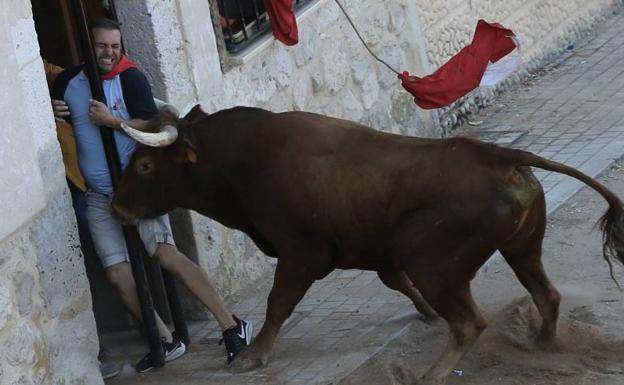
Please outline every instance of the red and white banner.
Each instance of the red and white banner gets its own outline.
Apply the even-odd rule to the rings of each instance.
[[[406,71],[399,75],[402,82],[403,87],[413,95],[415,103],[423,109],[430,109],[444,107],[455,101],[480,85],[493,85],[501,81],[514,71],[520,63],[520,56],[518,55],[501,60],[517,48],[514,32],[497,23],[488,23],[483,20],[479,20],[471,44],[465,47],[437,70],[432,74],[421,78],[411,75]]]

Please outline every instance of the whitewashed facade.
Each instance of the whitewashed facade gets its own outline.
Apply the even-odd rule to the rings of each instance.
[[[29,1],[16,0],[4,2],[0,15],[0,53],[2,63],[0,67],[0,115],[3,123],[0,130],[0,326],[0,384],[101,384],[96,358],[98,345],[91,305],[91,297],[80,250],[74,215],[65,179],[60,150],[56,137],[55,127]]]
[[[1,90],[0,181],[0,342],[12,349],[0,349],[0,384],[98,384],[101,380],[96,366],[97,342],[90,297],[59,149],[29,0],[4,0],[0,13]],[[434,112],[418,110],[393,73],[370,57],[358,40],[333,0],[319,0],[298,14],[300,43],[289,48],[268,36],[239,56],[219,58],[208,0],[119,0],[115,1],[123,26],[128,53],[149,73],[156,95],[183,110],[199,102],[207,112],[236,105],[258,106],[276,111],[305,110],[359,121],[385,131],[430,137],[443,136],[463,113],[493,96],[492,90],[475,92],[452,108]],[[622,2],[615,0],[446,0],[341,0],[372,49],[398,70],[408,70],[415,75],[429,74],[470,41],[477,19],[496,21],[515,31],[521,42],[525,65],[521,74],[540,65],[574,41]],[[201,216],[190,213],[198,260],[225,295],[251,283],[270,269],[270,264],[243,235],[226,229]],[[226,62],[228,70],[222,72],[221,61]]]

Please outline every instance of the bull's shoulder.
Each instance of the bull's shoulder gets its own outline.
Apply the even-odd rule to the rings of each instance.
[[[238,106],[217,111],[210,114],[206,114],[201,111],[197,111],[192,114],[189,113],[190,117],[185,119],[187,123],[191,125],[193,130],[199,133],[214,133],[218,131],[237,132],[244,132],[257,129],[258,127],[265,126],[268,121],[277,114],[270,111],[254,107]]]
[[[256,107],[242,106],[236,106],[226,109],[220,110],[210,115],[213,116],[226,117],[230,118],[240,116],[252,116],[256,115],[265,117],[275,115],[275,113],[271,111],[264,109]]]

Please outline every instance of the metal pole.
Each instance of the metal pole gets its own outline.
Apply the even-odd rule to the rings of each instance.
[[[176,285],[176,282],[172,274],[161,268],[163,281],[169,304],[169,310],[176,332],[180,338],[185,344],[188,347],[190,343],[190,338],[187,325],[184,316]],[[112,17],[116,21],[118,21],[118,15],[116,9],[114,0],[109,0],[109,11]]]
[[[136,228],[124,226],[124,233],[130,256],[133,273],[141,306],[144,327],[146,328],[152,361],[155,366],[164,366],[164,355],[160,337],[156,324],[154,309],[146,278],[144,265],[141,257],[145,252]],[[85,73],[88,77],[93,98],[101,102],[106,103],[104,94],[99,76],[99,72],[92,44],[92,39],[88,25],[86,8],[83,0],[73,0],[72,4],[85,64],[84,69]],[[113,134],[113,129],[101,126],[100,130],[114,190],[120,178],[121,169]]]
[[[191,343],[187,325],[183,315],[183,311],[176,287],[176,283],[172,274],[162,268],[162,275],[166,291],[170,311],[176,332],[179,337],[188,349],[189,344]]]

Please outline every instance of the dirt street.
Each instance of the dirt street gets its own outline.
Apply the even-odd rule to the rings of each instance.
[[[529,384],[534,385],[619,385],[624,384],[624,295],[610,278],[608,266],[602,257],[601,236],[596,224],[606,207],[604,200],[593,190],[586,187],[550,217],[543,249],[543,260],[547,273],[563,297],[560,312],[558,347],[546,351],[534,342],[540,323],[539,316],[527,293],[501,258],[496,258],[482,270],[473,282],[474,297],[488,318],[490,324],[473,349],[459,363],[447,384],[484,385],[496,384],[509,385]],[[447,328],[443,321],[429,326],[423,322],[414,322],[408,330],[343,380],[339,385],[379,385],[411,384],[422,375],[443,349],[447,339]],[[600,180],[620,196],[624,198],[624,169],[621,162]],[[624,288],[624,267],[614,264],[615,275]]]

